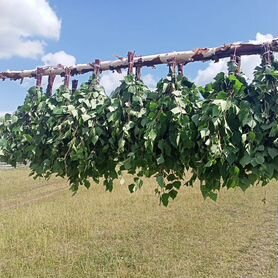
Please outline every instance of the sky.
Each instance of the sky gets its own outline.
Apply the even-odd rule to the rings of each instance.
[[[234,42],[246,42],[251,41],[264,42],[278,36],[278,0],[235,0],[231,1],[215,0],[206,1],[180,0],[147,0],[133,1],[121,0],[115,1],[79,0],[0,0],[0,71],[31,69],[45,65],[70,65],[93,62],[96,58],[102,60],[114,60],[118,56],[126,56],[128,51],[135,51],[137,55],[148,55],[176,51],[190,50],[206,47],[214,47]],[[28,88],[36,83],[34,79],[26,79],[21,85],[19,81],[7,81],[0,82],[0,114],[15,111],[18,105],[22,104]],[[185,67],[185,75],[190,79],[201,85],[211,81],[218,71],[226,71],[226,61],[222,60],[218,63],[211,62],[190,64]],[[163,65],[154,69],[148,68],[143,70],[143,80],[149,86],[154,88],[158,80],[167,74],[167,66]],[[102,75],[101,83],[109,93],[118,86],[125,73],[121,74],[106,72]],[[242,70],[251,81],[254,67],[261,61],[258,56],[249,56],[243,58]],[[76,77],[82,82],[87,80],[90,75]],[[55,87],[59,86],[62,82],[62,78],[56,78]]]

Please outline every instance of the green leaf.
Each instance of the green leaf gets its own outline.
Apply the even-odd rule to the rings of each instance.
[[[268,147],[267,149],[268,153],[273,160],[278,154],[278,150],[276,148],[272,148]]]
[[[126,170],[128,170],[132,168],[132,165],[130,159],[129,158],[124,161],[124,166]]]
[[[173,181],[177,179],[175,175],[173,174],[171,174],[167,176],[167,180],[169,181]]]
[[[168,193],[163,193],[160,198],[161,201],[164,206],[167,207],[169,203],[169,197],[170,197]]]
[[[150,102],[149,107],[150,111],[154,111],[158,108],[158,104],[155,102]]]
[[[92,137],[92,143],[95,145],[99,139],[99,137],[100,136],[96,135]]]
[[[255,141],[256,137],[256,134],[255,133],[251,131],[248,135],[248,137],[251,142]]]
[[[168,192],[169,197],[170,197],[174,200],[176,197],[178,193],[176,190],[172,189],[172,190]]]
[[[249,164],[250,164],[250,163],[252,159],[249,154],[245,154],[240,160],[241,161],[239,161],[242,166],[244,167]]]
[[[202,138],[203,138],[210,135],[210,130],[209,130],[206,128],[205,128],[200,131],[201,137]]]
[[[178,146],[180,142],[180,138],[181,134],[179,133],[178,132],[176,139],[176,145]]]
[[[165,184],[163,176],[159,175],[156,177],[156,180],[160,187],[163,188],[165,187]]]
[[[248,121],[247,124],[250,128],[255,128],[256,124],[256,123],[257,122],[252,119]]]
[[[113,180],[111,179],[107,180],[106,181],[105,179],[104,184],[106,188],[106,191],[112,192],[113,188]]]
[[[181,181],[174,181],[172,184],[172,186],[176,188],[176,189],[180,189],[181,185]]]
[[[176,90],[172,92],[172,94],[178,97],[182,95],[182,92],[177,90]]]
[[[11,120],[12,124],[16,123],[18,121],[18,117],[16,115],[12,115],[11,118]]]
[[[87,180],[84,181],[84,186],[88,189],[89,189],[91,184],[89,184],[91,183]]]
[[[234,166],[233,169],[233,174],[237,176],[239,176],[240,172],[240,169],[236,166]]]
[[[63,114],[63,108],[59,107],[53,109],[53,114],[55,115],[59,115]]]
[[[133,183],[128,185],[128,190],[129,188],[130,193],[132,193],[136,192],[137,188],[135,184]]]
[[[72,105],[68,105],[68,111],[75,117],[79,116],[78,115],[78,112],[74,106]]]
[[[210,191],[207,195],[207,197],[208,197],[215,202],[217,201],[217,197],[218,197],[217,193],[211,192]]]
[[[143,184],[143,180],[137,177],[134,178],[134,179],[137,189],[140,189],[141,188]]]
[[[174,114],[182,113],[181,112],[181,111],[180,107],[176,107],[172,109],[171,108],[171,112]]]
[[[255,160],[258,164],[262,165],[263,164],[265,160],[263,156],[261,155],[256,155]]]
[[[165,161],[163,155],[160,155],[157,159],[157,164],[159,165],[164,163]]]
[[[64,93],[63,96],[65,99],[70,100],[71,98],[71,93],[70,95],[67,91],[67,93]]]
[[[230,102],[225,100],[217,99],[218,100],[214,100],[211,102],[221,108],[222,113],[223,112],[230,108],[231,104]]]
[[[91,117],[91,116],[87,114],[84,114],[80,117],[82,117],[83,121],[88,121]]]
[[[157,135],[157,134],[154,129],[152,129],[149,134],[148,137],[151,141],[154,141],[156,139]]]
[[[204,199],[209,198],[213,200],[214,201],[218,200],[217,199],[217,194],[214,192],[208,187],[204,185],[201,186],[201,191]]]
[[[192,116],[192,120],[197,127],[199,124],[199,115],[196,114]]]

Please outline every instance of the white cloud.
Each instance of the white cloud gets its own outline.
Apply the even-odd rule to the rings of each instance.
[[[256,35],[256,39],[255,40],[251,40],[248,42],[253,43],[258,43],[271,42],[273,39],[273,35],[271,34],[262,34],[258,32]]]
[[[0,0],[0,34],[1,38],[0,45],[0,58],[9,58],[16,56],[30,58],[36,58],[43,55],[45,43],[43,39],[51,39],[58,40],[60,36],[61,22],[46,0]]]
[[[246,76],[248,81],[250,82],[253,80],[254,74],[254,69],[261,64],[261,59],[259,55],[251,55],[249,56],[242,56],[241,59],[241,70],[245,75]]]
[[[105,71],[101,76],[100,83],[104,88],[107,95],[110,95],[112,91],[118,87],[121,83],[121,80],[123,80],[125,75],[126,75],[126,71],[124,71],[121,73],[109,71]]]
[[[67,66],[72,66],[76,64],[76,58],[73,56],[63,51],[59,51],[54,53],[49,53],[43,56],[41,59],[44,64],[44,66],[55,66],[59,64]]]
[[[105,88],[105,91],[107,95],[110,95],[112,91],[116,89],[121,83],[121,82],[124,78],[128,71],[124,70],[120,73],[109,71],[104,72],[101,76],[100,84]],[[146,86],[147,85],[151,90],[154,90],[156,87],[157,82],[151,74],[147,74],[142,76],[142,80]]]
[[[221,59],[218,63],[210,62],[208,66],[208,67],[203,70],[199,70],[195,79],[194,80],[195,83],[199,85],[204,85],[212,81],[216,74],[222,71],[227,73],[227,61],[230,59]],[[242,56],[241,59],[241,69],[242,71],[246,76],[249,82],[253,79],[253,74],[255,67],[259,65],[261,61],[260,56],[258,55],[251,55],[249,56]],[[264,34],[258,33],[256,34],[256,38],[255,40],[251,40],[248,42],[253,43],[260,43],[272,41],[273,37],[271,34]],[[277,54],[274,55],[278,58]]]
[[[217,63],[210,61],[208,67],[203,70],[198,70],[198,72],[196,77],[194,80],[194,82],[198,85],[204,85],[212,81],[216,74],[220,72],[227,72],[227,63],[228,59],[222,59]]]
[[[142,80],[147,87],[151,90],[155,90],[156,88],[157,82],[154,78],[152,74],[147,74],[143,76],[142,75]]]

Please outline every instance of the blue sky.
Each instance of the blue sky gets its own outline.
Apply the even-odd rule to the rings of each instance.
[[[270,34],[274,37],[278,37],[278,0],[244,0],[224,1],[216,0],[206,1],[176,0],[168,1],[162,0],[120,1],[93,1],[85,0],[81,1],[65,0],[0,0],[0,7],[10,4],[11,8],[0,9],[0,23],[3,27],[3,19],[6,30],[0,32],[8,41],[0,41],[0,71],[11,70],[30,69],[47,63],[64,62],[88,63],[97,58],[104,60],[111,60],[115,59],[114,55],[124,56],[130,50],[135,50],[138,55],[144,55],[167,52],[194,49],[200,47],[211,47],[233,42],[255,40],[261,33],[261,39],[265,34]],[[27,88],[33,84],[35,80],[25,82],[22,87],[19,82],[9,81],[1,82],[0,92],[2,96],[0,104],[0,113],[7,111],[13,111],[22,103]],[[196,79],[208,80],[213,71],[224,69],[224,64],[213,65],[198,63],[186,67],[185,71],[190,79]],[[161,66],[156,69],[147,69],[143,71],[149,83],[153,83],[167,73],[167,67]],[[115,86],[122,76],[116,76],[106,74],[103,81],[108,88]],[[246,59],[246,68],[251,64],[256,62]],[[69,56],[63,56],[59,61],[61,52]],[[78,79],[84,80],[87,76]]]

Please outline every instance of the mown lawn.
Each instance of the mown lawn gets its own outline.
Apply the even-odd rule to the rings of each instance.
[[[201,278],[214,277],[224,278],[255,277],[273,278],[277,277],[277,265],[278,245],[277,241],[278,183],[272,183],[264,188],[258,186],[244,192],[237,190],[221,191],[219,200],[215,203],[209,200],[203,201],[197,185],[193,188],[183,188],[177,199],[166,208],[159,205],[151,180],[140,192],[131,195],[126,186],[117,185],[113,193],[107,193],[102,186],[93,186],[88,190],[83,189],[73,198],[65,181],[54,177],[48,181],[34,180],[28,176],[28,169],[18,170],[0,171],[0,278],[19,277],[58,277],[122,277],[146,278],[153,277]],[[266,202],[261,201],[266,197]]]

